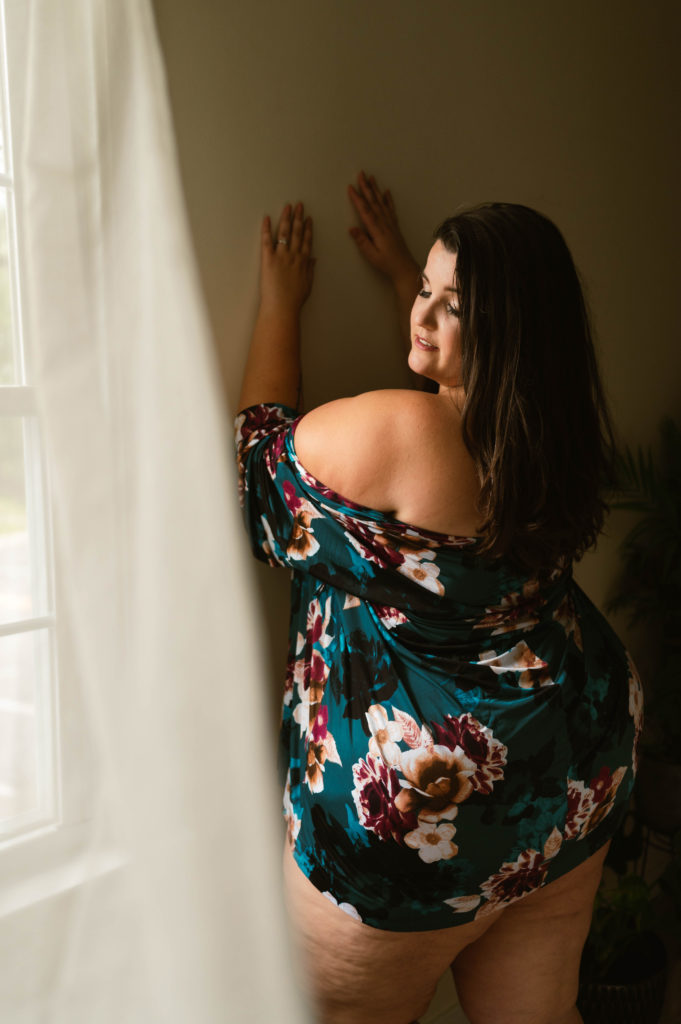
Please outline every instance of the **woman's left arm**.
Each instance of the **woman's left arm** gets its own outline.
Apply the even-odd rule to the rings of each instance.
[[[312,219],[304,216],[303,203],[298,203],[294,209],[288,203],[282,212],[274,241],[269,217],[264,218],[262,227],[260,303],[243,378],[238,406],[239,410],[261,403],[278,403],[297,408],[299,402],[301,373],[300,360],[300,316],[302,307],[311,292],[315,260],[311,257],[312,239]]]

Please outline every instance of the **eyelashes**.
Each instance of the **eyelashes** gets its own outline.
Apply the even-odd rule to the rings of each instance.
[[[460,315],[459,309],[455,307],[448,303],[446,306],[446,310],[449,314],[454,316],[458,318]],[[419,297],[426,298],[430,298],[432,293],[423,288],[418,292]]]

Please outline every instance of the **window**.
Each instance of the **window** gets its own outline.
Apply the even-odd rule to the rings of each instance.
[[[17,229],[17,183],[14,173],[4,9],[0,5],[0,846],[58,821],[60,814],[57,675],[52,553],[43,440],[39,426],[23,331],[20,271],[20,240]]]

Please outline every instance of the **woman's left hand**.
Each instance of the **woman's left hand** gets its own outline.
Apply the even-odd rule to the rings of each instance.
[[[269,216],[264,217],[262,231],[261,275],[261,309],[274,312],[299,312],[311,292],[315,260],[311,257],[312,239],[312,219],[304,216],[303,204],[299,202],[293,209],[288,203],[282,211],[274,239]]]

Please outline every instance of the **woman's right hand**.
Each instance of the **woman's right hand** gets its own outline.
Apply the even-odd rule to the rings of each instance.
[[[415,279],[420,269],[410,252],[400,230],[393,200],[389,190],[381,192],[373,175],[368,177],[360,171],[356,188],[352,184],[348,188],[349,197],[361,221],[361,227],[350,228],[350,233],[363,257],[376,269],[387,276],[395,284],[406,278]]]

